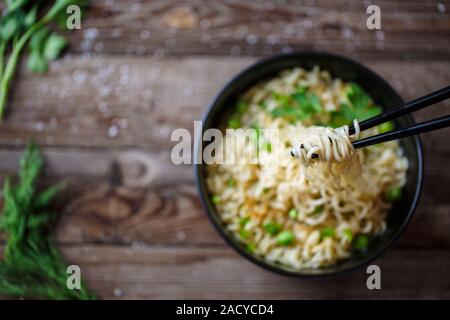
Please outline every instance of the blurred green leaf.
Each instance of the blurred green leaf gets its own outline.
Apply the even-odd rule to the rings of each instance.
[[[56,33],[52,33],[47,39],[44,46],[43,51],[43,56],[49,61],[55,60],[62,52],[67,45],[67,41],[61,36],[57,35]]]
[[[30,71],[37,73],[44,73],[48,71],[48,64],[47,60],[40,52],[36,51],[32,51],[28,58],[27,62],[27,66]]]

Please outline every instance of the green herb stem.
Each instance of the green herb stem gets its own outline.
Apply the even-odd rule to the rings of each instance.
[[[17,42],[14,46],[5,69],[4,74],[1,80],[0,85],[0,120],[2,119],[5,107],[8,97],[8,91],[10,83],[16,69],[18,60],[21,52],[24,46],[34,33],[44,26],[44,17],[42,20],[34,24]]]
[[[19,38],[13,39],[13,48],[7,64],[4,73],[0,73],[2,75],[0,83],[0,120],[2,120],[8,97],[8,93],[11,81],[14,75],[21,52],[27,42],[39,29],[43,27],[53,19],[54,19],[61,10],[74,1],[72,0],[59,0],[54,4],[43,18],[34,24]],[[3,60],[4,48],[2,53],[0,47],[0,52]],[[20,6],[19,1],[15,3],[19,8]],[[7,45],[2,43],[5,47]],[[3,61],[0,65],[3,65]]]
[[[6,41],[4,41],[0,39],[0,79],[2,79],[3,72],[4,66],[4,56],[6,49]]]

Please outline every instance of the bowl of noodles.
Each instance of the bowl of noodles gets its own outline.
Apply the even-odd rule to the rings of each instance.
[[[368,263],[384,252],[402,232],[412,217],[420,196],[423,174],[422,147],[418,137],[411,137],[355,150],[351,146],[351,141],[413,123],[413,118],[407,116],[358,133],[358,121],[364,120],[402,103],[402,99],[381,77],[355,61],[332,54],[313,52],[299,52],[272,57],[256,63],[235,76],[212,101],[202,120],[202,128],[196,139],[194,171],[202,205],[212,223],[227,242],[239,253],[263,268],[283,274],[304,277],[313,277],[336,274],[355,269]],[[353,123],[356,132],[350,135],[349,128]]]

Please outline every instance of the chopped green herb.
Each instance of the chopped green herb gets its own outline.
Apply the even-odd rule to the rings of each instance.
[[[369,106],[356,108],[356,107],[348,105],[349,104],[341,104],[339,113],[346,119],[347,119],[347,124],[350,123],[355,119],[362,121],[381,113],[381,108],[373,106]]]
[[[265,148],[267,152],[271,153],[272,151],[272,144],[269,142],[268,141],[265,145]]]
[[[239,224],[241,228],[245,227],[248,222],[250,221],[250,217],[246,216],[247,217],[243,217],[239,220]]]
[[[375,116],[381,113],[382,111],[383,110],[379,107],[374,106],[367,109],[362,112],[357,112],[357,119],[361,121]]]
[[[316,215],[322,213],[324,209],[324,206],[322,205],[318,206],[317,205],[312,213],[312,215]]]
[[[293,233],[289,231],[282,231],[282,232],[278,234],[276,239],[278,244],[283,246],[292,244],[295,241],[295,237]]]
[[[286,95],[281,94],[276,92],[273,92],[272,95],[273,100],[277,103],[278,108],[289,108],[291,105],[291,97]]]
[[[347,89],[346,91],[346,95],[348,99],[352,104],[352,106],[356,109],[363,109],[368,107],[372,105],[373,103],[369,95],[367,95],[363,89],[357,84],[355,83],[351,83]]]
[[[256,245],[252,243],[248,243],[247,245],[246,243],[246,250],[250,253],[254,253],[256,249]]]
[[[321,240],[322,240],[329,237],[333,237],[335,235],[335,231],[334,228],[328,227],[324,228],[320,231],[320,236]]]
[[[353,119],[349,119],[340,112],[334,111],[332,112],[331,113],[331,117],[330,126],[334,128],[336,128],[341,127],[345,125],[349,125]]]
[[[318,96],[312,93],[308,93],[304,87],[300,87],[296,92],[294,92],[291,96],[283,95],[277,93],[273,93],[273,98],[277,103],[277,107],[270,113],[275,117],[284,117],[292,122],[305,120],[310,119],[316,114],[321,113],[323,109],[320,103]]]
[[[349,228],[347,228],[343,230],[343,235],[351,242],[353,239],[353,233],[351,229]]]
[[[267,223],[263,225],[264,230],[270,234],[270,235],[274,235],[278,234],[278,233],[281,229],[281,225],[277,223],[271,222],[273,223]]]
[[[232,178],[229,178],[227,181],[227,186],[230,187],[235,187],[236,185],[236,180]]]
[[[267,110],[268,106],[268,104],[267,100],[263,100],[260,104],[260,107],[265,110]]]
[[[286,107],[284,108],[279,108],[275,109],[270,113],[275,117],[284,117],[294,121],[299,120],[304,120],[310,117],[309,116],[306,112],[298,108]]]
[[[389,122],[382,123],[379,128],[380,133],[383,133],[391,131],[394,129],[394,125],[392,121],[387,121]]]
[[[211,198],[212,202],[216,204],[220,202],[221,200],[220,196],[216,195],[213,195]]]
[[[350,84],[345,93],[348,101],[347,103],[343,103],[339,106],[339,110],[331,112],[330,125],[335,128],[351,124],[354,119],[361,121],[369,118],[381,113],[382,109],[374,105],[372,100],[359,85],[353,83]]]
[[[400,187],[391,187],[388,191],[387,195],[387,199],[392,202],[394,202],[400,200],[402,196],[402,191]]]
[[[298,105],[302,110],[310,115],[312,115],[315,113],[322,112],[323,110],[318,97],[314,94],[307,94],[306,92],[302,91],[297,91],[297,92],[293,94],[292,98]]]
[[[248,108],[248,104],[243,100],[239,100],[236,107],[237,112],[240,114],[244,113],[247,109]]]
[[[369,243],[369,239],[368,235],[364,234],[357,234],[353,240],[353,248],[359,250],[366,250],[368,247]]]
[[[292,208],[288,213],[289,217],[293,219],[296,219],[298,215],[298,211],[294,208]]]
[[[244,239],[246,239],[250,237],[250,231],[243,229],[242,228],[239,232],[240,237]]]
[[[230,118],[232,119],[229,119],[228,123],[228,127],[233,129],[237,129],[241,127],[241,123],[239,119],[235,118]]]
[[[266,187],[264,188],[263,189],[263,193],[268,193],[270,190],[270,188]]]

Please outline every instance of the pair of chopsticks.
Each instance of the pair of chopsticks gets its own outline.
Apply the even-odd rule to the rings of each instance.
[[[445,100],[450,98],[450,85],[441,89],[414,100],[403,105],[386,111],[378,115],[363,121],[359,125],[361,131],[371,128],[388,121],[424,108]],[[422,133],[439,129],[450,126],[450,115],[448,115],[402,128],[355,141],[352,143],[355,148],[365,147],[388,141],[394,140]],[[350,125],[349,130],[350,135],[355,133],[355,128]]]

